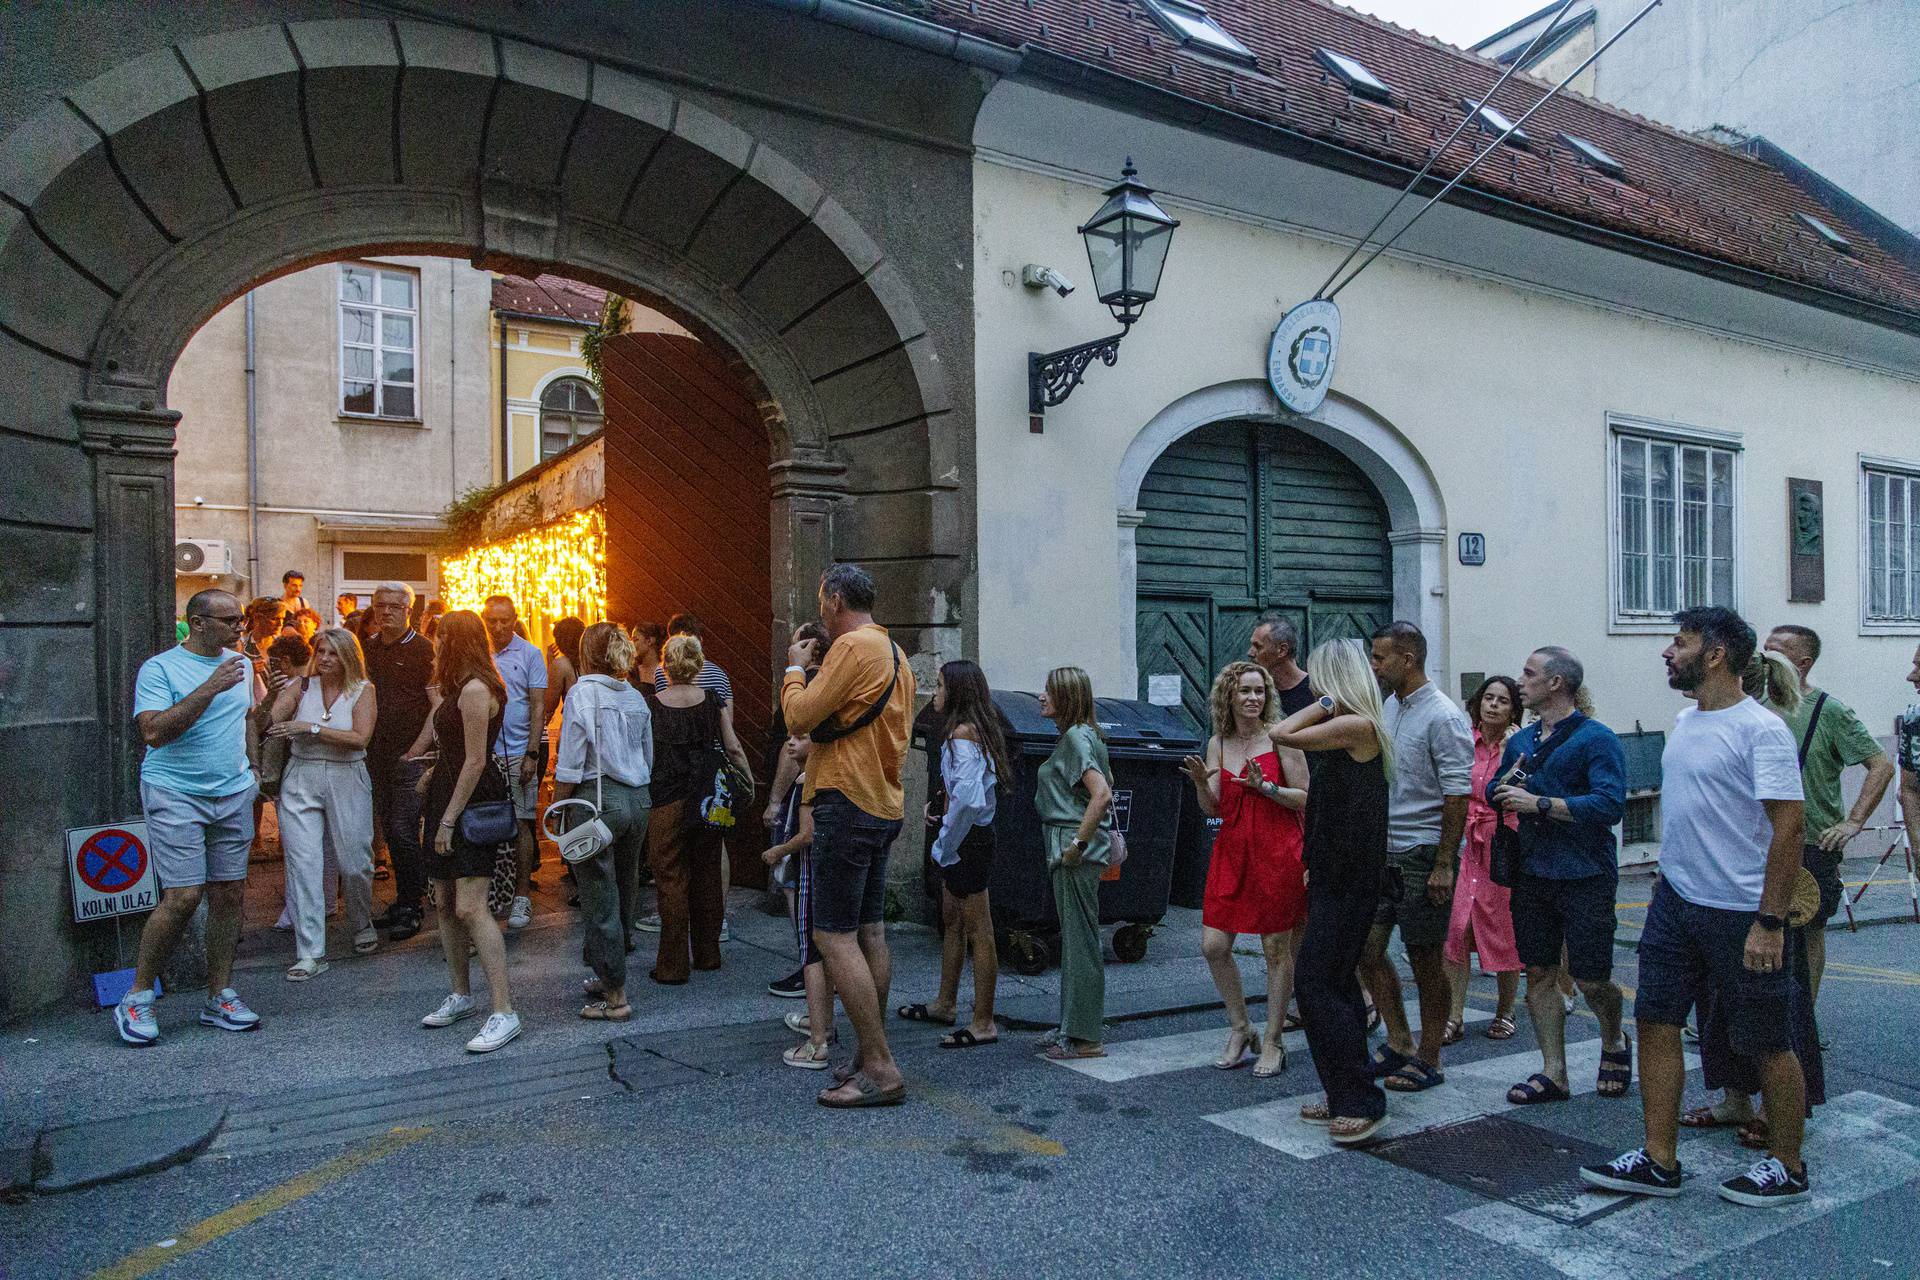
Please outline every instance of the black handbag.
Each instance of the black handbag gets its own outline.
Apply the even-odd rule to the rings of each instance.
[[[489,848],[514,841],[518,834],[518,821],[513,800],[509,798],[504,800],[470,803],[463,809],[458,824],[458,836],[468,845],[483,848]],[[490,763],[505,781],[505,775],[496,759]]]

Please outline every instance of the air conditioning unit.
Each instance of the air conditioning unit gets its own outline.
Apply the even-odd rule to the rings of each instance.
[[[175,550],[176,576],[198,577],[231,576],[233,571],[231,554],[226,540],[208,539],[185,539],[176,543]]]

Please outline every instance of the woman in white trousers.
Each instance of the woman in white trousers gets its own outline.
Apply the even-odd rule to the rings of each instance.
[[[326,970],[326,856],[330,850],[337,860],[356,953],[369,953],[379,945],[371,909],[372,792],[364,760],[377,712],[375,687],[366,679],[363,655],[355,636],[344,628],[329,628],[315,634],[313,676],[288,682],[274,701],[269,735],[289,739],[290,755],[277,804],[286,878],[296,944],[296,961],[285,974],[288,981],[306,981]]]

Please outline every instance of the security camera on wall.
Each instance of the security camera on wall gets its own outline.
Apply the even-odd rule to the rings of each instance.
[[[1037,264],[1027,264],[1023,272],[1023,283],[1030,288],[1051,288],[1063,299],[1074,291],[1074,286],[1054,268]]]

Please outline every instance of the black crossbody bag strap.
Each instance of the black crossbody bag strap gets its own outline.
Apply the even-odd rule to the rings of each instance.
[[[1797,758],[1799,768],[1804,771],[1812,739],[1828,696],[1825,692],[1821,692],[1816,701],[1807,726],[1799,746]]]
[[[892,660],[892,672],[888,686],[874,704],[852,722],[843,727],[834,725],[831,720],[823,721],[808,734],[814,743],[831,742],[849,736],[873,723],[885,710],[897,684],[900,651],[897,645],[889,641]]]

